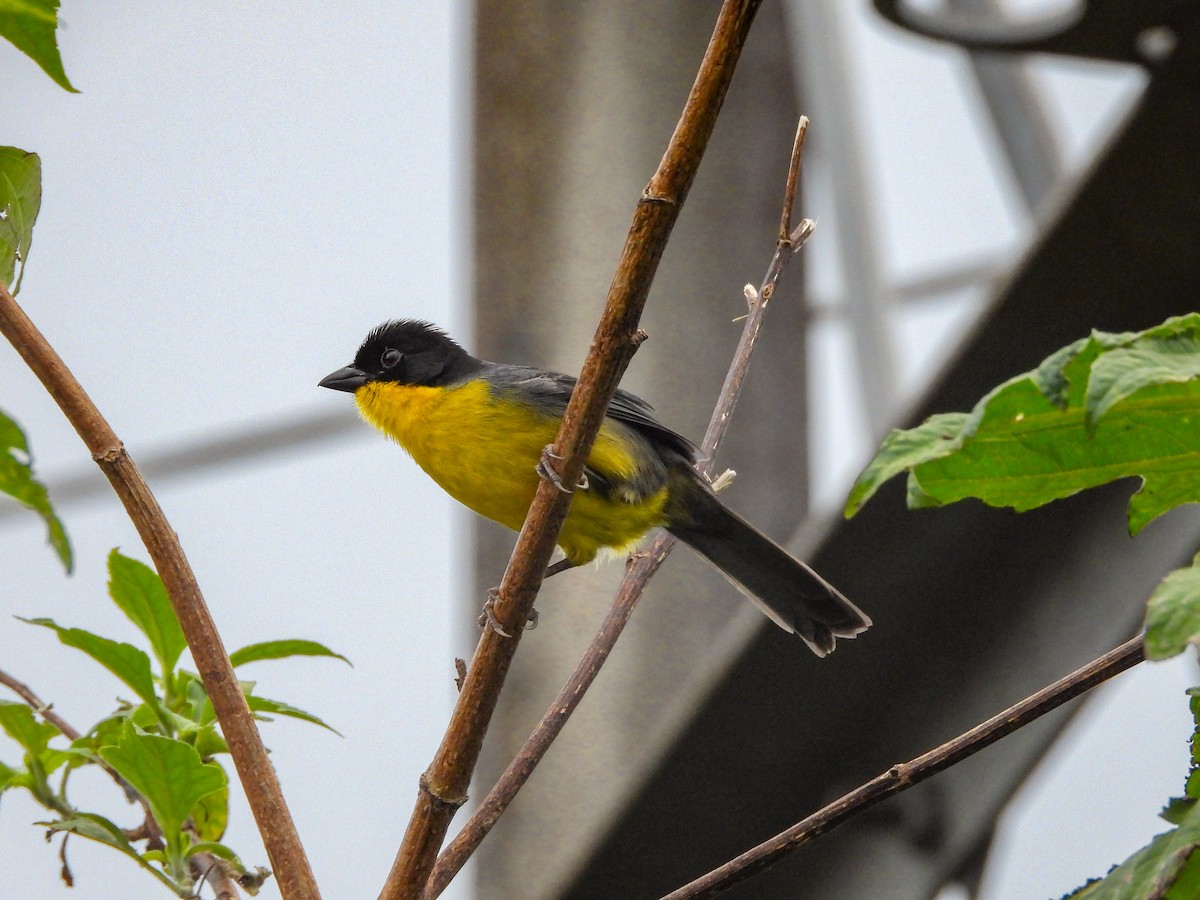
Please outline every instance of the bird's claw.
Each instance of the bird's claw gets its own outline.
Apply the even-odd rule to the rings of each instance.
[[[512,638],[511,634],[501,625],[495,615],[495,605],[499,596],[499,587],[492,587],[487,590],[487,599],[477,620],[477,625],[482,629],[486,628],[490,629],[499,635],[506,638]],[[532,609],[523,630],[533,630],[537,627],[539,616],[537,609]]]
[[[549,481],[561,492],[571,494],[575,489],[586,490],[589,485],[587,474],[583,473],[575,488],[567,488],[561,477],[552,465],[551,460],[560,461],[564,458],[552,452],[551,444],[543,448],[540,460],[535,467],[535,471],[543,478]]]
[[[513,636],[501,626],[495,615],[495,604],[498,598],[498,588],[492,587],[487,592],[487,599],[477,620],[477,625],[482,629],[489,628],[502,637],[509,638]]]

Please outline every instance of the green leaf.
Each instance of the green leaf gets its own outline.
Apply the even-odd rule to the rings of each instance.
[[[149,656],[143,651],[132,645],[102,637],[82,629],[61,627],[49,618],[22,619],[21,621],[49,628],[55,631],[63,644],[81,650],[105,667],[133,690],[138,697],[155,709],[160,707],[155,691]]]
[[[1200,314],[1188,314],[1141,333],[1107,334],[1099,332],[1052,355],[1038,369],[1004,383],[985,396],[968,416],[938,416],[909,431],[893,433],[856,484],[846,510],[851,516],[882,482],[901,471],[909,471],[909,506],[941,505],[973,496],[991,505],[1024,511],[1095,486],[1131,476],[1141,478],[1142,486],[1129,503],[1129,529],[1134,535],[1160,514],[1180,504],[1200,501]]]
[[[1133,898],[1164,898],[1168,900],[1190,900],[1200,895],[1200,841],[1200,807],[1194,807],[1180,826],[1153,839],[1150,844],[1113,869],[1101,880],[1091,882],[1068,896],[1073,900],[1129,900]]]
[[[20,260],[22,277],[31,242],[33,227],[40,209],[41,197],[41,162],[38,156],[15,147],[0,146],[0,282],[9,287],[10,293],[15,296],[19,291],[21,278],[13,279]]]
[[[1200,799],[1200,688],[1194,687],[1188,690],[1189,698],[1189,704],[1195,725],[1192,737],[1190,738],[1191,758],[1191,765],[1188,778],[1185,784],[1185,797],[1193,803]]]
[[[11,787],[24,786],[18,783],[18,779],[22,779],[27,774],[25,770],[11,767],[0,761],[0,794]]]
[[[341,733],[316,716],[282,702],[248,694],[246,698],[250,709],[256,713],[276,714],[291,717],[312,723],[328,730],[341,737]]]
[[[13,420],[0,411],[0,490],[40,515],[47,527],[48,541],[59,557],[68,573],[72,570],[72,554],[70,544],[62,524],[51,506],[47,490],[33,475],[32,461],[25,436]],[[0,221],[0,232],[3,225]]]
[[[56,32],[58,21],[59,0],[0,0],[0,34],[33,60],[59,85],[70,92],[78,92],[67,79],[57,45]]]
[[[1116,405],[1146,388],[1172,383],[1180,384],[1196,379],[1200,374],[1200,316],[1194,314],[1170,319],[1159,326],[1138,334],[1120,335],[1093,364],[1087,387],[1085,406],[1090,420],[1094,422]]]
[[[1189,797],[1177,797],[1171,799],[1159,813],[1160,817],[1172,824],[1178,825],[1183,822],[1196,804],[1196,801]]]
[[[213,724],[205,724],[198,727],[194,726],[186,731],[181,731],[180,737],[193,745],[202,758],[209,759],[218,754],[229,752],[228,746],[220,732]]]
[[[71,818],[45,823],[52,832],[66,832],[108,845],[134,860],[141,866],[151,872],[161,881],[175,891],[177,887],[166,875],[143,858],[125,837],[121,829],[109,820],[99,815],[87,813],[79,813]]]
[[[116,743],[120,732],[130,714],[130,710],[123,710],[98,722],[84,735],[72,742],[71,747],[76,750],[92,754],[94,758],[98,759],[98,747]]]
[[[212,793],[201,799],[194,808],[191,815],[196,834],[201,843],[193,846],[189,852],[196,852],[196,848],[202,846],[206,843],[218,841],[224,836],[228,823],[229,808],[228,807],[229,793],[227,788]]]
[[[177,690],[185,702],[188,708],[187,713],[193,721],[202,724],[215,722],[215,713],[209,698],[198,675],[181,669],[177,674]]]
[[[236,667],[250,662],[269,659],[279,659],[293,656],[330,657],[338,659],[350,664],[348,659],[317,642],[297,639],[289,639],[264,642],[252,644],[230,653],[231,664]]]
[[[206,852],[230,862],[235,862],[240,867],[240,861],[237,855],[232,849],[225,845],[214,840],[212,841],[203,841],[195,843],[188,848],[187,855],[191,856],[199,853]]]
[[[26,704],[0,699],[0,727],[29,754],[35,757],[39,756],[48,749],[48,741],[60,733],[58,729],[50,723],[37,721],[33,712]]]
[[[110,595],[115,603],[146,636],[159,663],[164,679],[169,678],[187,643],[161,580],[154,570],[139,561],[123,556],[115,548],[109,555],[108,563]]]
[[[144,797],[169,844],[178,841],[182,826],[202,799],[227,787],[226,775],[219,765],[203,763],[195,749],[182,741],[138,731],[130,725],[124,728],[117,745],[100,748],[100,756]]]
[[[922,463],[938,459],[959,449],[963,438],[963,427],[969,416],[962,413],[950,413],[932,416],[916,428],[909,430],[892,430],[886,438],[876,456],[859,477],[850,494],[845,511],[846,518],[853,516],[876,492],[881,485],[899,473]]]
[[[1148,603],[1145,625],[1146,654],[1149,659],[1159,660],[1169,658],[1183,652],[1189,644],[1200,642],[1200,553],[1194,558],[1191,566],[1171,572],[1157,586]]]

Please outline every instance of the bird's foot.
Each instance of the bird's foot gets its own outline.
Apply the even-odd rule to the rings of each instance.
[[[477,620],[477,624],[481,629],[488,628],[503,637],[512,638],[511,634],[502,627],[495,615],[495,605],[499,596],[499,587],[492,587],[487,590],[487,599]],[[523,630],[534,630],[537,626],[539,615],[537,609],[532,609]]]
[[[575,488],[569,488],[564,484],[563,480],[552,464],[551,460],[562,461],[563,457],[553,453],[551,444],[543,448],[540,460],[535,467],[535,471],[543,478],[549,481],[560,491],[564,493],[573,493],[575,489],[586,490],[589,485],[586,473],[582,474]]]

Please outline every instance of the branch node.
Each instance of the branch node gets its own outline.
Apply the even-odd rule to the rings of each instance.
[[[628,340],[632,348],[636,349],[649,338],[649,334],[644,330],[639,328],[630,335]]]
[[[113,465],[128,455],[123,443],[117,443],[116,445],[99,450],[93,453],[93,460],[100,465]]]
[[[434,806],[454,812],[469,800],[467,793],[455,794],[445,790],[434,788],[429,779],[428,772],[422,774],[419,780],[420,790],[427,795]]]
[[[638,204],[639,206],[643,204],[655,204],[674,207],[678,206],[678,202],[674,197],[661,193],[653,192],[649,184],[643,191]]]

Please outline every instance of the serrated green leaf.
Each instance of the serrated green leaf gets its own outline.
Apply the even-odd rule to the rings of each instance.
[[[137,560],[123,556],[115,548],[109,555],[108,563],[110,596],[127,617],[145,634],[160,665],[164,678],[171,675],[179,658],[186,646],[186,641],[162,582],[153,569]]]
[[[1191,742],[1191,758],[1193,765],[1200,765],[1200,687],[1193,687],[1188,689],[1187,693],[1189,697],[1189,707],[1195,726]]]
[[[254,712],[287,716],[312,723],[328,730],[341,737],[341,733],[316,716],[282,702],[248,694],[246,698],[250,709]]]
[[[882,484],[901,472],[956,451],[961,445],[964,435],[964,427],[970,416],[962,413],[952,413],[932,416],[916,428],[908,430],[893,430],[885,439],[875,458],[858,478],[850,494],[844,512],[847,518],[852,517],[876,492]]]
[[[154,709],[159,709],[159,704],[155,691],[149,656],[143,651],[132,645],[102,637],[82,629],[59,626],[51,619],[46,618],[22,619],[25,622],[54,630],[63,644],[81,650],[106,668],[132,689],[140,698]]]
[[[0,282],[9,287],[10,293],[15,296],[19,292],[21,277],[14,279],[19,261],[22,277],[31,244],[33,227],[40,209],[41,197],[41,161],[37,155],[14,147],[0,146]]]
[[[1186,799],[1193,800],[1200,800],[1200,768],[1193,768],[1185,784],[1185,793]]]
[[[1169,823],[1176,825],[1181,824],[1196,804],[1196,800],[1190,797],[1175,797],[1170,799],[1158,815]]]
[[[936,427],[948,420],[938,416],[914,430],[891,435],[856,486],[847,510],[852,513],[885,479],[906,469],[910,472],[910,505],[941,505],[973,496],[991,505],[1025,511],[1085,489],[1124,478],[1141,478],[1142,484],[1129,506],[1129,530],[1135,534],[1160,514],[1180,504],[1200,501],[1200,376],[1200,314],[1190,314],[1141,333],[1107,334],[1099,332],[1050,356],[1038,369],[1009,381],[990,392],[961,423],[957,432]]]
[[[229,809],[228,804],[229,794],[227,788],[212,793],[201,799],[193,809],[191,817],[195,831],[200,843],[192,846],[190,853],[207,843],[219,841],[224,835],[228,824]]]
[[[12,419],[0,411],[0,490],[38,514],[46,524],[48,541],[59,557],[69,574],[73,565],[71,547],[64,528],[51,505],[46,487],[34,477],[31,457],[24,433]],[[4,240],[0,234],[0,244]]]
[[[202,798],[227,787],[226,775],[219,765],[203,762],[195,749],[182,741],[138,731],[130,725],[124,728],[116,745],[102,747],[99,752],[101,757],[144,797],[169,844],[178,840],[183,825]]]
[[[1123,341],[1098,357],[1091,369],[1085,402],[1089,423],[1093,423],[1115,406],[1143,389],[1159,385],[1192,381],[1200,375],[1200,315],[1191,314],[1169,319],[1161,325],[1141,333],[1122,335]]]
[[[176,886],[166,875],[143,858],[125,837],[121,829],[109,820],[99,815],[87,813],[79,813],[71,818],[45,823],[52,832],[66,832],[108,845],[134,860],[177,893]]]
[[[1165,659],[1179,654],[1191,644],[1200,642],[1200,555],[1196,555],[1191,566],[1171,572],[1157,586],[1149,599],[1145,621],[1146,657],[1157,660]]]
[[[1101,880],[1092,882],[1069,895],[1074,900],[1129,900],[1133,898],[1169,898],[1173,900],[1190,900],[1198,895],[1193,890],[1200,886],[1200,819],[1200,806],[1193,805],[1175,829],[1157,836],[1147,845],[1111,871]]]
[[[65,73],[57,43],[57,33],[59,0],[0,0],[0,34],[33,60],[59,85],[70,92],[78,92],[70,83]]]
[[[60,733],[55,726],[47,722],[38,721],[33,712],[26,704],[0,699],[0,728],[12,738],[29,754],[35,757],[39,756],[48,749],[48,741]]]
[[[350,664],[347,658],[314,641],[295,639],[285,639],[252,644],[239,649],[230,654],[231,664],[236,667],[254,661],[285,658],[294,656],[331,657]]]

